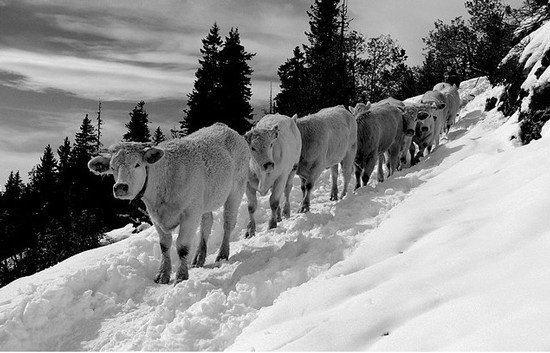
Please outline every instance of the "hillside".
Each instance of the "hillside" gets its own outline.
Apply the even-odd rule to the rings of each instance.
[[[273,231],[265,231],[269,213],[267,197],[261,198],[257,214],[258,236],[249,240],[241,239],[247,222],[246,201],[242,202],[236,230],[232,238],[230,260],[215,267],[213,263],[222,231],[217,211],[205,268],[190,270],[190,280],[176,285],[157,285],[152,280],[159,265],[160,255],[156,233],[152,227],[111,245],[81,253],[53,267],[0,288],[0,350],[326,350],[544,350],[550,346],[546,328],[550,322],[550,265],[547,258],[550,251],[550,200],[548,196],[550,132],[547,125],[542,138],[522,147],[509,137],[516,136],[518,125],[495,110],[483,113],[486,98],[499,93],[501,88],[489,89],[484,80],[463,82],[461,95],[477,95],[460,113],[460,119],[437,150],[415,167],[398,172],[383,184],[372,183],[339,202],[329,201],[329,172],[324,172],[312,200],[311,214],[295,214]],[[301,193],[297,178],[292,193],[292,210],[296,211]]]

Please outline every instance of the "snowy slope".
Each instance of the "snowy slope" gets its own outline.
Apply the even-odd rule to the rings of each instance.
[[[550,249],[550,201],[549,194],[550,166],[546,161],[550,142],[550,131],[541,139],[519,149],[508,139],[518,128],[495,111],[482,113],[486,98],[497,92],[489,89],[468,104],[446,142],[415,168],[401,171],[382,184],[367,186],[339,202],[329,202],[329,173],[325,172],[314,194],[311,214],[294,214],[274,231],[265,231],[269,208],[267,198],[262,198],[256,215],[259,227],[257,236],[249,241],[241,239],[247,221],[246,202],[242,203],[229,261],[213,267],[221,230],[220,219],[216,217],[206,268],[190,270],[190,280],[176,285],[156,285],[152,280],[159,265],[160,252],[155,231],[150,228],[114,244],[80,254],[49,269],[0,288],[0,350],[298,350],[549,349],[550,341],[546,331],[550,320],[550,265],[547,260]],[[296,186],[292,193],[293,210],[297,209],[300,191]]]

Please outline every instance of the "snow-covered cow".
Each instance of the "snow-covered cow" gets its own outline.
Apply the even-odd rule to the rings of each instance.
[[[302,148],[297,173],[301,177],[303,198],[299,212],[308,212],[310,207],[310,197],[314,184],[324,169],[331,167],[332,171],[332,186],[330,200],[338,200],[337,180],[338,174],[338,162],[342,167],[344,182],[341,198],[346,195],[352,172],[357,146],[357,124],[355,118],[342,106],[322,109],[318,112],[299,119],[297,123],[302,139]]]
[[[155,281],[161,283],[169,283],[171,271],[170,248],[172,244],[172,231],[179,226],[176,247],[180,262],[176,275],[176,283],[188,279],[187,257],[190,244],[199,224],[201,228],[200,244],[193,262],[194,266],[202,266],[205,262],[207,241],[211,231],[213,220],[212,212],[224,205],[224,216],[223,239],[216,261],[229,258],[229,237],[235,226],[238,209],[246,184],[250,151],[244,138],[224,124],[217,123],[209,127],[204,128],[184,138],[165,142],[155,147],[149,144],[124,142],[113,145],[109,150],[107,155],[100,155],[89,161],[88,166],[91,171],[98,174],[113,174],[115,179],[113,193],[116,198],[130,200],[141,198],[145,204],[149,215],[159,235],[162,257],[159,271]]]
[[[257,191],[263,196],[271,189],[270,203],[271,213],[271,218],[269,222],[269,229],[277,227],[277,221],[281,221],[281,212],[280,203],[283,192],[286,200],[283,211],[283,215],[288,218],[290,214],[290,204],[289,195],[292,188],[292,181],[296,171],[300,156],[302,145],[301,135],[296,123],[297,116],[290,118],[284,115],[272,114],[263,117],[254,128],[244,135],[250,147],[252,156],[250,163],[246,193],[248,201],[248,210],[250,218],[246,234],[247,238],[255,235],[256,226],[254,216],[257,205]]]
[[[451,126],[455,123],[457,114],[460,108],[461,104],[461,100],[458,91],[457,87],[448,83],[443,82],[435,85],[433,90],[441,92],[444,96],[447,107],[447,114],[443,128],[445,129],[445,132],[448,132]]]

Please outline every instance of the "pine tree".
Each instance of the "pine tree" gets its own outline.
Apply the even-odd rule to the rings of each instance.
[[[145,103],[144,101],[140,101],[129,114],[130,116],[130,121],[125,125],[128,130],[123,136],[124,141],[141,142],[150,142],[151,140],[150,132],[148,126],[149,122],[148,118],[148,114],[144,108]]]
[[[62,145],[58,147],[57,152],[59,160],[58,167],[60,175],[61,175],[66,172],[68,172],[70,165],[71,145],[70,141],[68,137],[65,137],[64,141]]]
[[[347,22],[347,15],[344,8],[339,7],[339,0],[316,0],[307,13],[310,19],[310,32],[306,33],[309,43],[305,48],[307,62],[309,67],[311,83],[312,110],[316,111],[324,107],[350,103],[352,91],[351,80],[348,75],[346,60],[347,56],[345,52],[345,41]]]
[[[88,161],[92,155],[96,154],[97,143],[97,139],[95,129],[88,117],[88,113],[84,118],[80,127],[80,131],[75,134],[75,140],[74,147],[72,151],[72,156],[73,164],[82,164],[83,161]]]
[[[156,145],[157,145],[166,140],[166,138],[159,125],[156,130],[155,130],[152,138],[152,142]]]
[[[280,79],[280,85],[281,89],[280,93],[275,96],[276,112],[286,115],[291,116],[295,114],[299,116],[304,116],[313,112],[310,110],[309,93],[309,81],[308,72],[306,66],[304,53],[297,46],[293,52],[293,57],[289,59],[283,64],[279,68],[277,73]]]
[[[220,99],[220,53],[222,45],[222,40],[219,33],[219,28],[215,22],[209,32],[206,38],[202,39],[203,47],[200,51],[203,57],[199,61],[200,66],[195,74],[196,78],[193,90],[188,96],[188,109],[184,110],[185,118],[180,122],[182,130],[187,134],[192,133],[203,127],[209,126],[219,119],[221,114]]]
[[[223,122],[243,135],[252,126],[249,121],[252,117],[252,108],[249,102],[252,94],[251,89],[251,75],[253,71],[248,63],[255,54],[246,52],[244,47],[241,44],[238,29],[232,28],[225,40],[223,48],[220,53],[220,59],[221,63],[220,72],[220,91],[219,95],[221,110],[224,113],[216,119]]]
[[[4,205],[8,208],[19,199],[20,199],[23,193],[24,185],[20,176],[19,171],[15,172],[11,171],[7,181],[4,188],[4,192],[2,196]]]
[[[40,202],[47,202],[51,201],[51,197],[57,192],[58,164],[54,156],[51,146],[47,145],[44,150],[44,154],[41,158],[39,166],[37,165],[31,181],[31,186],[38,195]]]

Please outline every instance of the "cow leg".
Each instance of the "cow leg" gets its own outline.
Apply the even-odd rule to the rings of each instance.
[[[380,153],[378,156],[378,172],[377,170],[378,177],[378,181],[380,182],[384,182],[384,174],[383,169],[384,159],[384,153]]]
[[[351,151],[348,151],[341,164],[343,177],[344,181],[343,190],[341,196],[342,199],[347,193],[348,186],[351,180],[351,176],[353,171],[353,167],[355,156],[355,150]]]
[[[376,163],[376,161],[377,151],[372,153],[367,156],[365,166],[363,170],[362,179],[363,186],[366,186],[375,167]]]
[[[338,174],[338,164],[335,164],[335,165],[331,167],[331,175],[332,185],[330,199],[332,201],[337,201],[338,199],[338,190],[337,186]]]
[[[161,261],[159,270],[157,275],[154,281],[161,284],[166,284],[170,282],[171,267],[170,250],[172,243],[172,233],[164,233],[159,227],[155,225],[155,228],[159,236],[159,241],[161,252]]]
[[[201,219],[200,230],[201,236],[200,243],[195,256],[192,263],[192,267],[202,267],[205,262],[207,250],[207,243],[209,236],[211,232],[213,221],[213,216],[212,212],[208,212],[203,214]]]
[[[176,243],[176,248],[180,261],[178,269],[176,273],[176,283],[189,279],[187,263],[187,258],[191,242],[196,233],[199,224],[201,220],[201,214],[194,210],[186,213],[182,218]]]
[[[283,175],[276,179],[272,187],[272,190],[270,198],[271,218],[269,222],[268,229],[272,229],[277,227],[277,221],[280,221],[280,200],[284,190],[285,184],[285,176]]]
[[[310,171],[310,176],[306,179],[302,179],[302,190],[304,194],[304,197],[301,204],[300,212],[303,213],[309,212],[310,208],[310,199],[312,190],[314,186],[315,181],[317,180],[323,170],[319,168],[315,168]]]
[[[296,173],[296,169],[292,169],[287,178],[284,191],[285,199],[285,203],[283,211],[283,215],[286,219],[290,217],[290,193],[292,189],[293,184],[293,180]]]
[[[363,169],[357,161],[356,161],[354,166],[355,168],[355,175],[356,181],[355,190],[357,190],[360,186],[361,188],[361,177],[363,170]]]
[[[409,151],[411,160],[410,165],[412,167],[417,164],[417,161],[415,153],[416,151],[415,145],[412,142],[409,148]]]
[[[249,221],[245,235],[247,239],[255,236],[256,229],[256,225],[255,221],[254,214],[257,208],[257,197],[256,190],[252,187],[250,183],[247,183],[246,190],[246,194],[248,202]]]
[[[228,260],[229,256],[229,244],[230,236],[235,227],[237,218],[238,210],[244,191],[244,184],[242,187],[238,188],[231,193],[226,201],[224,205],[223,218],[224,223],[223,226],[223,238],[216,261],[217,262],[224,260]]]
[[[397,169],[397,168],[399,161],[399,155],[400,151],[399,149],[400,145],[396,145],[391,147],[389,151],[388,165],[389,175],[393,175]]]

